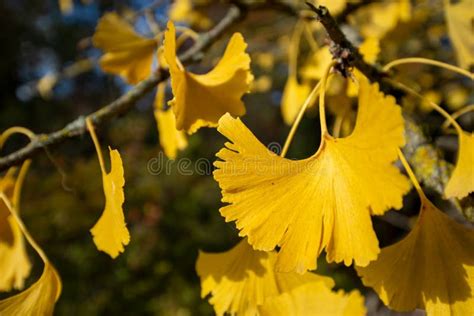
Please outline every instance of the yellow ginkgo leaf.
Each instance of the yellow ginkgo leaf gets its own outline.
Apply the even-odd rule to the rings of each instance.
[[[375,63],[380,52],[380,44],[379,39],[378,39],[374,37],[367,37],[362,43],[359,47],[359,51],[362,55],[364,59],[367,63]]]
[[[453,3],[449,0],[445,0],[445,12],[450,38],[456,51],[459,65],[467,70],[474,62],[474,37],[472,25],[474,17],[473,0],[461,0]]]
[[[28,257],[25,246],[24,238],[14,218],[11,216],[6,204],[0,199],[0,287],[0,291],[9,291],[13,289],[23,289],[25,280],[30,273],[31,268],[31,264]],[[0,180],[0,191],[11,200],[14,181],[13,176],[8,173],[5,177]]]
[[[341,290],[337,292],[333,292],[321,283],[317,283],[313,282],[299,286],[289,292],[284,293],[277,297],[268,299],[263,306],[259,307],[260,314],[263,316],[300,316],[304,315],[321,316],[362,316],[366,314],[366,310],[364,306],[364,297],[356,290],[346,294]]]
[[[399,0],[397,1],[379,1],[368,4],[355,13],[352,20],[355,24],[359,26],[361,34],[365,37],[374,37],[380,39],[395,28],[399,22],[405,22],[411,19],[411,5],[409,0]]]
[[[311,80],[317,80],[321,79],[325,70],[332,61],[332,56],[327,46],[322,46],[317,52],[313,54],[302,68],[301,71],[301,75],[304,79]]]
[[[402,196],[409,188],[409,183],[392,163],[397,157],[397,149],[404,144],[403,121],[400,109],[393,98],[384,96],[379,90],[377,85],[370,85],[366,79],[360,83],[358,118],[352,135],[344,138],[334,138],[327,134],[323,135],[319,150],[309,158],[301,160],[291,160],[277,156],[258,141],[240,120],[227,115],[220,119],[218,130],[231,141],[216,155],[224,161],[216,161],[214,175],[222,190],[222,201],[230,204],[219,209],[227,221],[235,221],[241,236],[248,236],[249,242],[255,249],[269,251],[280,245],[276,267],[280,271],[297,271],[301,273],[316,268],[316,258],[326,248],[328,261],[343,262],[348,266],[353,260],[363,267],[376,258],[379,252],[378,242],[372,227],[370,214],[380,215],[391,207],[399,209],[402,205]]]
[[[364,284],[373,288],[387,306],[397,311],[409,311],[418,308],[426,309],[429,315],[470,315],[474,309],[474,299],[472,294],[474,290],[474,231],[462,225],[457,223],[439,210],[426,198],[422,197],[422,206],[418,220],[413,229],[403,240],[391,246],[382,249],[378,259],[365,267],[357,267],[358,272]]]
[[[296,273],[280,273],[274,271],[276,252],[270,252],[254,251],[245,239],[228,252],[213,254],[200,252],[196,265],[196,269],[201,281],[201,294],[203,298],[211,294],[209,301],[218,316],[226,314],[252,316],[259,314],[257,308],[265,302],[268,298],[277,296],[303,284],[310,283],[320,284],[329,289],[333,287],[334,283],[332,279],[311,273],[300,275]]]
[[[445,197],[450,198],[455,197],[462,198],[468,195],[469,193],[474,191],[474,134],[465,132],[459,133],[459,146],[458,157],[456,165],[450,179],[447,184],[445,190]]]
[[[291,125],[294,121],[302,105],[306,99],[309,95],[311,89],[309,85],[305,84],[299,84],[295,76],[289,76],[286,83],[283,93],[281,106],[281,110],[283,118],[286,124]]]
[[[245,115],[245,107],[240,98],[248,91],[253,77],[250,71],[250,56],[245,53],[246,45],[241,33],[235,33],[230,40],[222,58],[212,71],[206,74],[199,75],[188,72],[179,64],[176,55],[175,26],[170,20],[165,36],[164,55],[169,67],[171,78],[171,84],[174,96],[173,100],[169,102],[176,116],[178,129],[193,132],[203,126],[216,126],[219,118],[227,112],[236,116]]]
[[[175,0],[170,7],[169,14],[169,19],[173,21],[188,23],[192,25],[195,25],[203,29],[211,27],[212,21],[205,15],[197,11],[193,10],[192,0]]]
[[[8,208],[13,219],[26,237],[31,246],[35,249],[42,259],[44,263],[44,269],[42,274],[38,281],[22,292],[13,296],[0,301],[0,315],[5,316],[30,315],[33,316],[49,316],[53,314],[55,304],[61,293],[61,281],[58,274],[40,247],[36,243],[26,230],[23,224],[17,215],[10,202],[3,193],[0,193],[0,197]]]
[[[167,157],[175,160],[178,150],[184,150],[187,146],[187,141],[185,133],[176,129],[176,119],[172,109],[163,109],[164,104],[165,84],[161,82],[158,86],[154,107],[154,115],[156,120],[159,133],[159,137],[160,143]]]
[[[332,16],[336,16],[338,14],[345,8],[347,0],[313,0],[312,2],[316,5],[321,5],[327,8],[331,14]]]
[[[94,242],[98,250],[103,251],[115,258],[124,251],[124,245],[128,245],[130,240],[130,235],[126,225],[122,205],[124,202],[124,192],[123,188],[125,184],[123,164],[118,150],[112,150],[109,146],[109,150],[111,165],[110,173],[106,172],[99,143],[96,136],[92,123],[88,118],[87,126],[95,145],[101,167],[103,186],[105,197],[105,208],[101,216],[98,221],[91,230]]]
[[[106,72],[118,75],[124,78],[129,84],[135,84],[145,79],[151,75],[153,62],[157,43],[154,39],[145,38],[137,34],[134,30],[132,26],[122,19],[115,13],[107,13],[100,19],[93,37],[93,44],[104,51],[104,55],[100,58],[100,66]]]
[[[62,14],[68,14],[72,12],[74,7],[74,5],[73,0],[58,0],[59,7]]]

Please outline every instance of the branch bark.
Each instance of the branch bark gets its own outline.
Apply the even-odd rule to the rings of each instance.
[[[129,111],[139,99],[152,90],[160,82],[167,80],[169,76],[169,72],[166,69],[160,68],[148,78],[141,82],[129,91],[117,99],[98,110],[86,116],[81,116],[68,124],[62,129],[49,134],[39,134],[26,146],[4,157],[0,157],[0,172],[10,167],[18,164],[31,157],[41,149],[56,144],[60,143],[70,138],[83,134],[87,131],[85,121],[89,117],[96,126],[101,124],[112,118]],[[181,62],[185,64],[196,62],[200,57],[203,51],[211,45],[227,30],[235,23],[240,20],[243,15],[242,9],[235,6],[231,6],[224,18],[217,25],[207,32],[201,34],[193,46],[183,53],[180,57]]]

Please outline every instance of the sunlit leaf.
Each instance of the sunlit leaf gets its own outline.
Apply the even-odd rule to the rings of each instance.
[[[338,14],[342,12],[346,5],[347,0],[312,0],[314,1],[310,1],[315,5],[321,5],[325,7],[330,11],[331,15],[335,16]]]
[[[74,5],[73,0],[59,0],[59,7],[62,14],[68,14],[72,12]]]
[[[124,202],[124,192],[123,188],[125,184],[123,164],[118,150],[112,150],[109,146],[109,150],[111,165],[110,172],[106,172],[102,156],[100,147],[91,122],[87,121],[89,130],[97,150],[102,174],[103,187],[105,196],[105,208],[100,218],[91,230],[94,242],[98,250],[103,251],[110,255],[112,258],[116,258],[120,253],[124,251],[124,245],[128,245],[130,241],[130,235],[126,225],[122,205]]]
[[[227,252],[213,254],[200,252],[196,265],[196,269],[201,281],[201,294],[203,298],[211,294],[209,301],[213,306],[217,315],[228,313],[232,315],[243,315],[252,316],[258,314],[257,307],[263,304],[268,298],[277,296],[300,285],[308,283],[315,283],[329,289],[334,286],[334,282],[328,277],[323,277],[309,272],[303,275],[295,273],[280,273],[274,271],[276,252],[270,252],[254,251],[245,239]]]
[[[212,26],[212,21],[205,15],[193,9],[193,5],[191,0],[175,0],[170,7],[169,14],[169,19],[176,22],[181,22],[188,23],[192,25],[195,25],[201,28],[206,29]]]
[[[38,281],[37,281],[27,289],[13,296],[0,301],[0,315],[5,316],[31,315],[32,316],[48,316],[53,315],[55,304],[61,293],[62,284],[59,276],[40,247],[36,243],[25,229],[23,224],[14,212],[17,212],[12,208],[11,204],[4,194],[0,193],[0,196],[12,215],[12,218],[27,238],[30,244],[40,256],[44,263],[44,269],[42,274]]]
[[[115,13],[107,13],[100,19],[93,37],[93,44],[104,51],[104,55],[100,58],[100,66],[106,72],[121,76],[130,84],[135,84],[145,79],[151,75],[153,62],[157,43],[154,39],[145,38],[137,34],[131,25]]]
[[[155,98],[154,113],[159,133],[159,137],[160,143],[167,157],[175,160],[178,150],[184,150],[187,146],[187,141],[185,133],[176,129],[176,119],[172,109],[162,109],[165,105],[164,102],[165,84],[161,83],[158,87],[157,93]]]
[[[3,200],[0,200],[0,287],[0,291],[9,291],[13,289],[19,290],[23,289],[25,280],[30,274],[31,266],[26,250],[23,234],[22,233]],[[14,178],[8,174],[0,180],[0,191],[11,200],[12,196],[12,191],[14,184]]]
[[[378,259],[365,267],[357,267],[358,272],[364,284],[373,288],[387,306],[397,311],[409,311],[417,308],[426,309],[429,315],[470,315],[474,309],[474,298],[472,294],[474,290],[474,252],[472,246],[474,242],[474,231],[452,220],[438,209],[426,198],[422,198],[422,205],[418,221],[410,233],[400,242],[382,249]]]
[[[332,61],[332,56],[327,46],[322,46],[316,53],[312,54],[301,70],[301,74],[303,78],[308,79],[317,80],[321,79],[325,70]]]
[[[346,294],[341,290],[337,292],[333,292],[326,286],[321,283],[314,282],[302,285],[293,289],[292,291],[283,293],[279,296],[268,299],[263,306],[259,307],[260,314],[263,316],[298,316],[302,315],[323,316],[362,316],[366,314],[366,310],[364,306],[364,297],[356,290]]]
[[[453,197],[462,198],[468,195],[469,193],[474,191],[474,134],[472,133],[462,132],[459,136],[459,144],[458,159],[451,177],[446,186],[445,191],[445,196],[449,198]]]
[[[398,23],[409,21],[411,18],[411,5],[409,0],[399,0],[397,1],[376,1],[365,6],[356,12],[352,20],[360,29],[361,33],[365,38],[370,37],[374,37],[380,39],[384,37],[389,32],[395,29]]]
[[[178,62],[176,56],[175,26],[169,21],[167,30],[165,34],[164,55],[169,67],[174,98],[170,103],[176,116],[176,121],[177,128],[191,133],[204,126],[216,126],[219,118],[227,112],[236,116],[245,115],[245,107],[240,98],[248,91],[253,77],[250,72],[250,57],[245,52],[246,44],[240,33],[235,33],[230,40],[223,56],[214,69],[203,75],[194,74],[187,71]]]
[[[295,76],[289,76],[284,89],[282,99],[281,110],[283,118],[286,124],[291,125],[295,119],[301,107],[306,99],[309,95],[311,89],[308,84],[299,84]]]
[[[365,61],[369,63],[374,63],[377,59],[380,52],[380,43],[378,39],[374,37],[367,37],[362,43],[359,47],[359,51],[362,55]]]
[[[474,37],[473,30],[474,12],[472,0],[464,0],[456,1],[444,0],[446,17],[450,38],[455,49],[457,56],[459,65],[464,68],[469,69],[469,66],[474,63]]]
[[[370,214],[380,215],[392,207],[399,209],[402,205],[402,195],[409,190],[409,183],[392,163],[397,157],[397,148],[404,145],[403,122],[400,109],[393,98],[384,96],[379,90],[377,85],[370,85],[366,79],[361,81],[357,122],[353,134],[344,138],[334,138],[328,135],[323,135],[319,151],[308,159],[292,160],[277,156],[258,141],[240,120],[227,115],[220,120],[218,130],[231,141],[216,155],[224,161],[216,161],[214,175],[222,190],[222,201],[230,204],[219,210],[227,221],[235,221],[241,236],[248,236],[249,242],[255,249],[269,251],[280,245],[276,269],[282,271],[297,271],[301,273],[316,268],[316,258],[325,248],[328,261],[343,262],[348,265],[354,261],[363,267],[376,258],[379,252],[378,242],[372,227]]]

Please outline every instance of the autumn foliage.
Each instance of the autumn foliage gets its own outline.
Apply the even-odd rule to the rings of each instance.
[[[429,315],[470,315],[474,309],[474,230],[468,213],[474,188],[474,135],[460,118],[473,113],[466,97],[456,109],[442,102],[442,92],[424,89],[424,84],[398,78],[394,73],[405,71],[403,65],[424,65],[423,71],[450,71],[459,86],[474,78],[469,68],[473,65],[472,0],[443,2],[444,25],[456,58],[445,62],[423,57],[387,58],[390,45],[386,38],[400,26],[424,18],[425,10],[417,1],[313,1],[314,5],[327,5],[314,11],[298,1],[284,2],[285,8],[296,12],[281,40],[285,54],[281,56],[263,51],[243,34],[261,35],[259,30],[225,33],[219,26],[227,17],[212,20],[211,8],[223,6],[232,10],[279,11],[278,1],[243,1],[237,6],[203,1],[177,0],[166,10],[165,19],[145,19],[150,25],[150,35],[139,32],[131,17],[152,12],[157,8],[125,14],[119,11],[107,12],[102,15],[91,38],[91,44],[102,52],[96,63],[102,72],[121,78],[126,84],[139,86],[157,74],[161,74],[150,102],[158,133],[159,145],[169,161],[178,160],[193,147],[193,138],[209,130],[222,135],[211,176],[220,190],[222,206],[211,211],[235,228],[235,245],[222,253],[196,249],[195,276],[200,280],[201,298],[208,301],[217,315],[364,315],[369,311],[364,299],[372,290],[388,309],[404,313],[421,308]],[[33,159],[23,159],[0,175],[0,292],[17,291],[0,301],[0,315],[52,315],[62,291],[61,267],[56,268],[29,229],[20,209],[21,192]],[[126,164],[122,160],[128,153],[118,145],[99,141],[97,126],[102,121],[91,115],[84,118],[83,142],[93,142],[98,161],[94,166],[100,171],[104,200],[95,224],[85,228],[97,250],[117,259],[135,242],[146,244],[146,240],[135,241],[133,225],[128,222],[126,202],[129,196]],[[436,118],[438,132],[457,135],[456,152],[448,177],[437,192],[427,186],[440,160],[426,168],[428,157],[410,153],[414,136],[407,129],[415,113]],[[275,153],[245,119],[262,109],[245,105],[254,95],[271,94],[278,90],[278,125],[291,127],[283,146]],[[300,135],[295,131],[306,116],[311,118],[320,141],[306,144],[313,154],[306,158],[287,158],[290,146]],[[374,224],[388,214],[404,214],[408,209],[413,215],[402,233],[387,245],[384,232]],[[357,52],[336,38],[314,16],[329,11],[338,23],[350,28],[348,39],[358,37]],[[205,50],[217,29],[223,32],[221,54],[207,63],[206,71],[194,66],[207,56],[182,57],[193,47]],[[343,290],[328,267],[345,269],[360,278],[361,286]],[[13,134],[23,134],[34,144],[39,137],[25,127],[10,127],[0,135],[0,149]],[[272,69],[278,57],[286,72],[280,89],[261,69]],[[41,277],[33,282],[27,282],[32,270],[32,262],[27,251],[31,247],[43,262]],[[73,9],[73,2],[59,1],[65,15]],[[353,67],[358,62],[382,75],[377,77],[362,68]],[[51,95],[54,84],[44,85],[41,95]],[[407,203],[408,195],[419,204]],[[281,135],[268,131],[276,139]],[[427,142],[431,149],[438,145]]]

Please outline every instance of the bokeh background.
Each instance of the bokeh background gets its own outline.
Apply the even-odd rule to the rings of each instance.
[[[22,215],[27,226],[59,271],[63,282],[63,291],[56,308],[56,315],[212,315],[212,309],[206,300],[201,299],[199,281],[194,268],[198,250],[223,251],[231,248],[239,240],[234,225],[225,223],[218,210],[221,205],[219,189],[211,174],[211,164],[204,174],[193,169],[194,162],[202,158],[212,163],[225,140],[215,129],[203,129],[189,138],[189,146],[177,157],[191,159],[190,175],[183,175],[173,163],[168,172],[157,174],[149,171],[149,160],[159,157],[161,151],[153,109],[153,91],[137,103],[132,111],[98,128],[98,134],[104,149],[107,144],[121,151],[125,170],[126,220],[131,233],[131,242],[124,253],[115,260],[96,250],[89,231],[103,210],[104,200],[99,166],[93,145],[88,135],[74,138],[37,155],[25,184],[22,200]],[[130,88],[118,77],[103,73],[96,62],[102,53],[91,45],[91,38],[98,20],[105,12],[113,10],[125,15],[155,4],[154,16],[160,27],[166,25],[170,1],[133,0],[73,1],[72,11],[64,12],[56,0],[2,0],[0,4],[0,131],[14,125],[25,126],[38,133],[54,132],[77,117],[94,111],[115,99]],[[283,143],[289,130],[280,116],[280,101],[288,70],[287,57],[289,38],[296,18],[274,10],[253,11],[230,31],[241,31],[249,44],[248,50],[252,57],[252,70],[259,85],[254,86],[254,92],[244,97],[248,112],[243,120],[264,144]],[[446,29],[441,1],[412,1],[412,20],[402,23],[384,36],[379,60],[382,64],[399,57],[418,56],[455,63],[456,59]],[[400,77],[414,88],[432,92],[437,101],[451,112],[472,101],[471,84],[452,74],[422,66],[402,67]],[[456,150],[456,137],[438,130],[443,119],[408,98],[402,101],[421,120],[424,131],[448,161],[453,162]],[[308,157],[316,150],[319,142],[319,119],[310,112],[303,121],[288,155],[292,158]],[[338,288],[349,289],[358,288],[368,295],[368,300],[377,300],[371,291],[363,287],[352,268],[326,263],[321,257],[318,272],[334,277]],[[69,66],[87,58],[92,64],[90,70],[59,81],[49,93],[41,95],[37,88],[38,80],[49,74],[60,73]],[[376,218],[374,224],[383,247],[399,239],[407,233],[392,221]],[[231,33],[229,32],[209,50],[200,64],[191,68],[195,71],[207,71],[222,52]],[[229,4],[208,0],[199,10],[214,23],[224,16]],[[417,199],[409,193],[402,215],[408,225],[417,213]],[[345,20],[343,29],[357,45],[362,40],[352,20]],[[37,279],[43,267],[35,252],[29,251],[35,267],[28,284]],[[9,141],[1,156],[25,144],[26,140],[19,136]],[[150,32],[143,17],[139,15],[134,24],[139,32],[146,35]],[[335,95],[328,97],[328,103],[349,102],[355,107],[356,101]],[[466,130],[472,130],[472,116],[467,115],[460,121]],[[303,40],[301,51],[303,56],[310,51]],[[325,43],[324,35],[316,39],[321,46]]]

